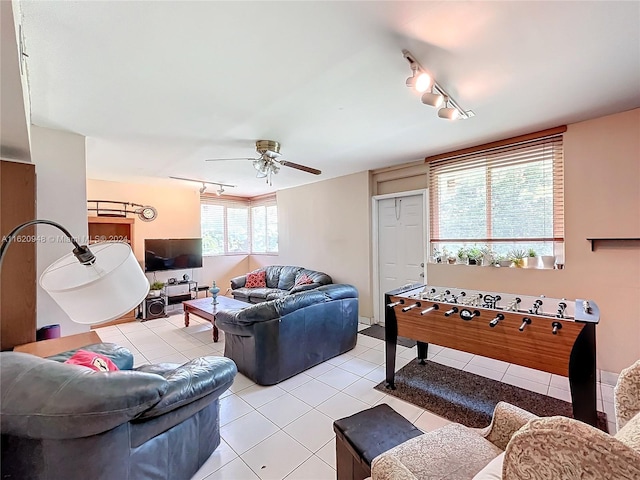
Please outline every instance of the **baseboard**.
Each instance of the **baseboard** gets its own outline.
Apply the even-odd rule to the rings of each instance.
[[[359,324],[372,325],[372,319],[368,317],[359,316],[358,319]]]

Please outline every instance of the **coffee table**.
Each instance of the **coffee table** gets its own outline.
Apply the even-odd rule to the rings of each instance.
[[[215,316],[218,311],[230,309],[243,309],[251,304],[220,295],[217,299],[218,304],[213,304],[211,297],[207,297],[183,302],[185,327],[189,327],[189,315],[193,314],[211,322],[213,329],[213,338],[214,342],[218,342],[219,334],[218,329],[215,323]]]

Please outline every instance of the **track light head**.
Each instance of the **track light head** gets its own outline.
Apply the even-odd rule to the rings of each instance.
[[[414,70],[413,75],[407,78],[406,83],[407,87],[412,88],[421,93],[429,89],[433,85],[433,81],[432,77],[428,74],[422,71]]]
[[[426,92],[422,95],[421,100],[423,104],[431,106],[437,108],[443,105],[445,101],[445,97],[442,95],[437,93],[433,93],[433,91],[429,92]]]
[[[206,184],[203,183],[201,188],[199,190],[200,194],[203,194],[206,190],[207,188]]]
[[[443,107],[438,110],[438,116],[441,118],[445,119],[452,120],[452,121],[457,119],[460,117],[460,113],[457,108],[449,107]]]
[[[225,191],[221,185],[217,191],[216,190],[216,195],[219,196],[221,196]]]

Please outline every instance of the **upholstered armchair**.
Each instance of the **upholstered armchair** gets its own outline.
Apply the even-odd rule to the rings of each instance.
[[[508,403],[500,402],[495,408],[491,424],[486,429],[473,429],[454,423],[424,434],[401,444],[375,458],[372,463],[372,480],[469,480],[502,452],[515,432],[536,416]]]
[[[200,357],[181,365],[168,363],[143,366],[133,369],[133,357],[128,350],[113,344],[96,344],[82,348],[103,355],[114,362],[120,371],[98,372],[86,367],[63,363],[74,351],[46,359],[23,353],[0,352],[0,410],[2,478],[43,480],[60,479],[70,480],[83,479],[120,480],[126,479],[189,480],[220,443],[219,426],[219,396],[233,384],[237,369],[230,359],[218,357]]]
[[[491,425],[483,430],[471,429],[458,424],[451,424],[408,441],[376,457],[372,463],[372,480],[485,480],[502,478],[508,480],[640,480],[640,360],[622,372],[614,392],[618,433],[612,436],[577,420],[559,416],[539,418],[509,404],[499,403],[496,407]]]

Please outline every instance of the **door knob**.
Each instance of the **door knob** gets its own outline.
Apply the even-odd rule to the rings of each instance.
[[[422,273],[424,272],[420,273],[419,277],[420,275],[420,277],[424,277],[424,273]]]
[[[422,263],[421,262],[420,267],[424,267],[424,263]]]

